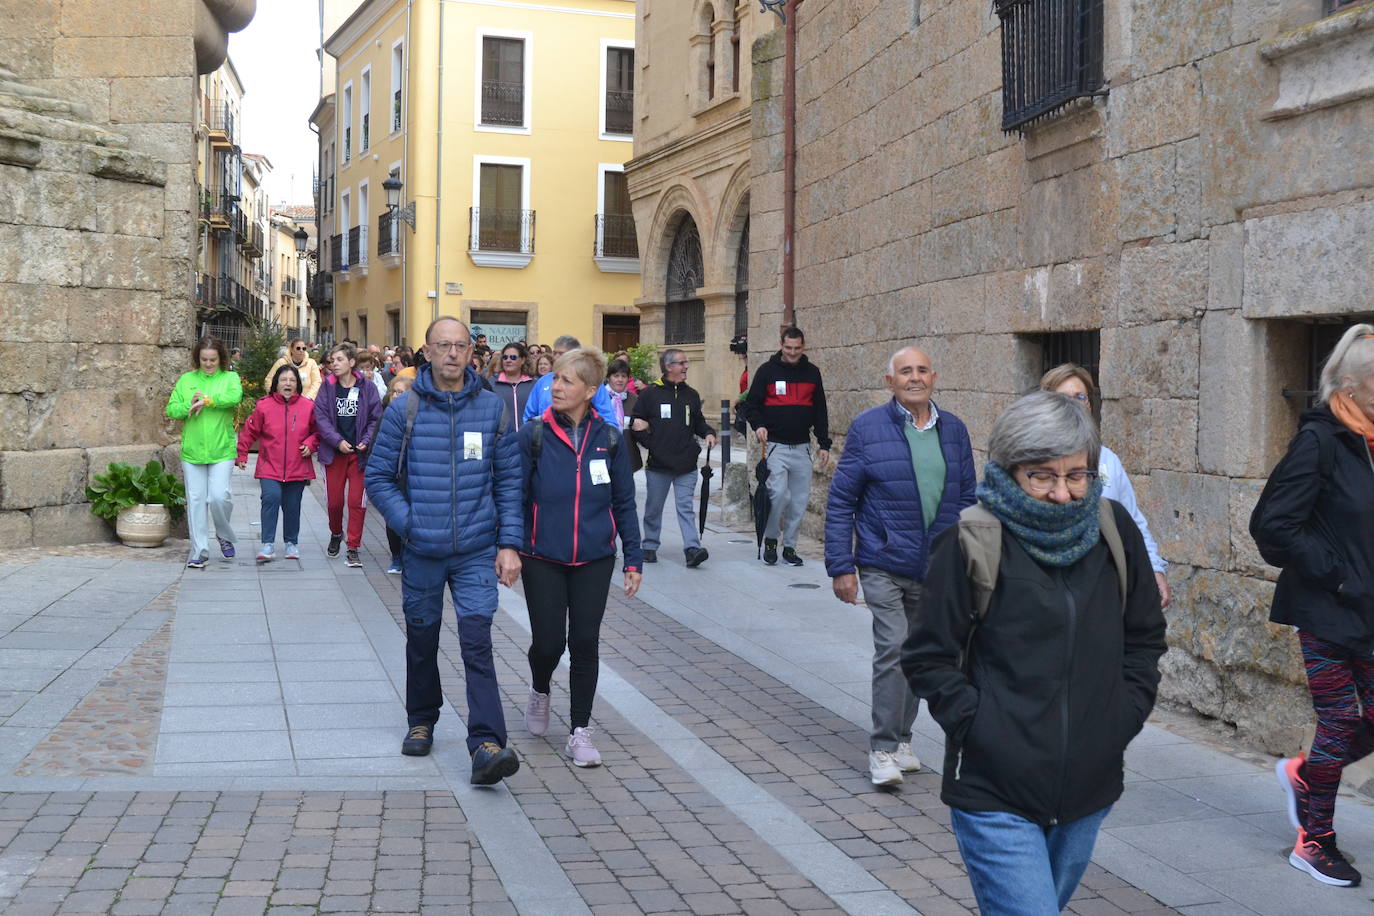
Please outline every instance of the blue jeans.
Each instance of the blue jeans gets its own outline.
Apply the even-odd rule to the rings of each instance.
[[[1090,861],[1098,830],[1110,810],[1111,805],[1070,823],[1044,827],[1010,813],[971,811],[951,807],[951,822],[982,916],[1055,916],[1067,905]]]
[[[443,701],[437,658],[441,628],[444,589],[447,584],[455,606],[466,685],[468,745],[469,754],[487,740],[505,747],[507,736],[501,699],[495,673],[491,638],[492,619],[498,604],[494,546],[485,550],[439,558],[420,555],[407,548],[404,555],[402,582],[403,608],[406,624],[407,681],[406,702],[409,726],[436,724]]]
[[[263,544],[269,545],[275,542],[278,512],[282,514],[284,541],[289,544],[297,544],[299,539],[301,498],[305,487],[305,481],[293,481],[283,482],[267,479],[260,479],[261,503],[261,539]]]
[[[643,514],[643,534],[642,545],[644,549],[657,551],[661,543],[662,514],[669,488],[673,490],[677,517],[685,549],[702,546],[696,523],[694,496],[698,472],[694,470],[676,476],[667,471],[646,470],[646,496]]]

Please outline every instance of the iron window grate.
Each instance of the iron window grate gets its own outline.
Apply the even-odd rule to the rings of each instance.
[[[1061,109],[1074,99],[1093,95],[1102,87],[1103,27],[1102,0],[995,0],[994,7],[1002,25],[1003,131],[1009,131],[1022,128]]]
[[[705,305],[704,301],[698,299],[693,300],[665,303],[665,329],[664,333],[665,345],[697,344],[704,343]]]

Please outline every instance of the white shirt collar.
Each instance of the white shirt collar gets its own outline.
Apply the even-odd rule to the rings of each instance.
[[[926,431],[935,427],[939,417],[938,410],[933,400],[929,402],[930,410],[930,416],[928,422],[923,426],[918,424],[914,415],[898,402],[898,407],[906,414],[907,420],[906,422],[919,431]]]

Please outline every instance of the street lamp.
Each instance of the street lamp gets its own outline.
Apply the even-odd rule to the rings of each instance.
[[[381,183],[386,195],[388,208],[392,215],[409,226],[413,233],[416,229],[415,203],[413,201],[404,207],[400,205],[403,183],[394,173]]]
[[[306,230],[302,227],[299,227],[293,235],[297,257],[302,258],[306,256],[309,236]]]

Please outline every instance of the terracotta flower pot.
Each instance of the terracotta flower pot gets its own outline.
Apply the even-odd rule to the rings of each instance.
[[[138,504],[125,509],[118,514],[115,527],[117,535],[126,546],[148,548],[159,547],[171,533],[171,516],[166,506],[159,504]]]

